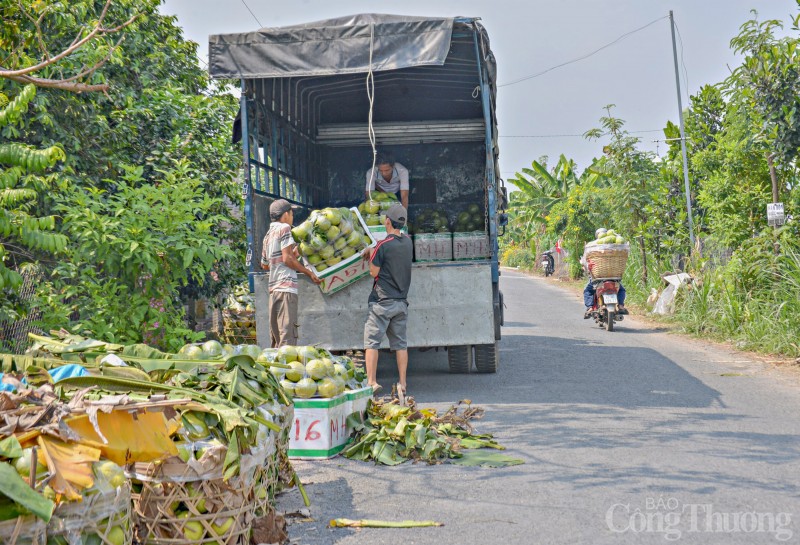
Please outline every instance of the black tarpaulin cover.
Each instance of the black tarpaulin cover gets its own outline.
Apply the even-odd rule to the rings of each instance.
[[[209,73],[214,78],[257,78],[315,76],[368,72],[370,67],[370,48],[372,47],[372,71],[384,71],[424,65],[443,65],[449,51],[454,19],[375,14],[361,14],[299,25],[276,28],[265,28],[252,32],[209,36]]]

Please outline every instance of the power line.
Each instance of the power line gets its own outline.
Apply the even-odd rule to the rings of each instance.
[[[685,89],[687,97],[687,106],[691,105],[690,104],[689,83],[688,76],[688,72],[684,60],[684,48],[681,34],[677,24],[673,17],[673,21],[676,30],[680,47],[680,58],[683,69],[684,75]]]
[[[580,137],[584,137],[585,133],[581,134],[555,134],[533,135],[499,135],[499,138],[545,138]],[[654,129],[652,130],[628,131],[629,134],[637,134],[648,133],[661,132],[663,129]]]
[[[538,77],[558,68],[586,59],[615,44],[629,36],[646,28],[664,19],[668,18],[668,15],[654,20],[647,24],[624,34],[612,41],[589,53],[582,56],[551,67],[541,72],[512,81],[508,83],[497,85],[500,87],[509,86]]]
[[[245,0],[241,0],[241,1],[253,17],[259,26],[261,28],[265,27],[264,26],[258,19],[254,13],[250,8],[246,2]]]

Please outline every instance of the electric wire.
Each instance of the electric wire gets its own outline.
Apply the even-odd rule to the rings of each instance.
[[[553,138],[576,137],[585,137],[585,133],[583,134],[556,134],[534,135],[499,135],[499,138]],[[653,130],[627,131],[630,134],[636,134],[651,133],[660,132],[664,129],[651,129]]]
[[[265,26],[258,20],[258,19],[254,13],[250,8],[246,2],[245,0],[240,0],[247,9],[255,20],[261,29]]]
[[[684,81],[687,100],[687,107],[691,106],[690,105],[690,98],[689,87],[688,72],[684,60],[684,49],[682,37],[676,21],[675,21],[673,17],[673,23],[677,32],[678,40],[680,47],[680,59],[683,70],[684,76]]]
[[[668,16],[664,16],[650,22],[645,25],[621,35],[614,40],[589,53],[571,60],[556,65],[538,73],[528,76],[506,83],[498,85],[498,88],[513,85],[519,83],[538,77],[556,69],[586,59],[617,43],[631,35],[643,30],[660,21],[668,18]]]

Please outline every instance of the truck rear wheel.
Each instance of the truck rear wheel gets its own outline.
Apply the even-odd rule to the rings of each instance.
[[[479,373],[496,373],[499,362],[499,356],[497,343],[484,345],[475,345],[475,365]]]
[[[471,372],[472,362],[472,347],[469,345],[461,345],[457,346],[451,346],[447,348],[448,358],[448,364],[450,373],[458,373],[463,374]]]
[[[498,291],[498,303],[494,305],[493,310],[494,317],[494,321],[495,339],[500,341],[501,335],[501,328],[504,324],[504,310],[503,295],[501,291]]]

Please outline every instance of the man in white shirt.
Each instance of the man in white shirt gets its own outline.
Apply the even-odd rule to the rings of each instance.
[[[367,200],[371,191],[378,191],[388,193],[393,193],[397,196],[404,208],[408,209],[409,181],[409,173],[406,167],[396,162],[388,154],[379,154],[376,160],[374,169],[371,168],[366,171],[367,189]]]

